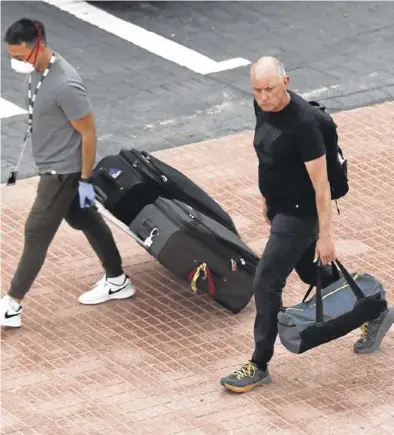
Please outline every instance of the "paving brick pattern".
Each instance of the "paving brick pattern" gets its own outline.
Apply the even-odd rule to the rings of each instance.
[[[337,434],[393,435],[394,422],[394,333],[390,330],[378,352],[367,356],[357,356],[351,351],[357,332],[299,356],[290,354],[277,342],[271,367],[274,383],[242,396],[223,392],[217,381],[249,358],[252,348],[253,301],[241,314],[232,315],[204,295],[193,295],[186,285],[172,276],[131,239],[119,231],[114,230],[127,270],[139,290],[133,299],[89,307],[77,304],[77,296],[101,277],[102,271],[84,237],[63,224],[49,251],[47,261],[25,302],[24,327],[18,330],[3,330],[1,341],[2,435],[43,435],[206,434],[332,435]],[[351,192],[348,197],[340,201],[341,217],[335,216],[335,227],[339,256],[350,270],[371,273],[384,282],[391,303],[394,286],[393,250],[394,246],[394,185],[392,175],[394,168],[394,102],[344,113],[336,115],[343,148],[350,161]],[[251,145],[252,133],[248,131],[235,135],[156,153],[159,157],[183,171],[215,197],[235,219],[243,239],[259,253],[263,250],[268,233],[261,214],[261,201],[257,190],[256,159]],[[13,188],[2,187],[2,227],[1,232],[2,292],[7,288],[21,251],[24,220],[34,196],[37,178],[19,181]],[[306,288],[293,273],[290,278],[284,296],[285,305],[298,302]]]
[[[291,88],[320,100],[333,111],[337,111],[394,99],[394,79],[392,73],[394,58],[392,43],[394,36],[394,3],[389,2],[125,2],[91,2],[124,19],[179,43],[219,61],[241,56],[252,61],[263,55],[275,55],[284,61],[291,78]],[[253,128],[254,119],[249,82],[249,66],[205,76],[200,75],[159,57],[42,2],[2,2],[2,38],[10,23],[25,15],[42,20],[46,24],[49,43],[76,67],[87,84],[96,115],[99,140],[98,159],[129,144],[148,151],[160,150],[219,137]],[[16,162],[22,136],[25,130],[26,117],[22,115],[2,121],[2,183],[6,178],[10,167]],[[11,70],[8,57],[2,53],[1,76],[3,97],[23,107],[22,78]],[[33,176],[36,171],[31,154],[26,154],[21,169],[21,176]]]

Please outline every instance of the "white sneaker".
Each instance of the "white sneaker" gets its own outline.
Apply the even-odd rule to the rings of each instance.
[[[97,282],[93,289],[84,293],[80,295],[79,300],[80,304],[99,304],[107,301],[113,299],[123,299],[128,298],[134,295],[136,291],[128,277],[125,274],[121,277],[114,279],[115,283],[110,279],[107,279],[105,275],[101,280]],[[121,282],[119,285],[119,281]]]
[[[21,320],[22,306],[15,301],[6,294],[0,301],[0,323],[2,326],[15,327],[21,327]]]

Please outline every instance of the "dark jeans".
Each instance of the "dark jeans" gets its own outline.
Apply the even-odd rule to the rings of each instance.
[[[44,263],[48,249],[63,219],[67,221],[69,225],[75,229],[83,231],[93,249],[101,261],[108,277],[115,277],[123,274],[120,255],[115,243],[111,230],[97,211],[90,208],[81,209],[79,204],[78,185],[80,174],[58,175],[42,174],[38,186],[36,198],[25,224],[25,236],[23,253],[11,284],[9,294],[18,299],[22,299],[30,289],[34,281],[38,275]]]
[[[272,218],[270,236],[263,254],[257,268],[254,284],[255,291],[254,293],[256,309],[256,315],[254,327],[255,349],[251,360],[264,369],[273,356],[274,350],[274,344],[278,333],[277,322],[277,315],[281,305],[282,293],[289,275],[295,269],[302,281],[308,284],[314,284],[316,279],[316,263],[313,262],[318,234],[318,217],[298,217],[282,214],[277,214]],[[331,275],[326,268],[323,273],[323,285],[330,283]]]

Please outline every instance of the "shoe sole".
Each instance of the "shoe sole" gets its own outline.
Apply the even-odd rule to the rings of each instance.
[[[388,313],[382,323],[381,327],[380,327],[373,345],[372,346],[365,349],[360,349],[354,348],[355,353],[362,354],[367,354],[375,352],[378,349],[386,334],[394,322],[394,309],[390,308]]]
[[[99,299],[92,300],[88,301],[84,301],[80,299],[79,300],[80,303],[84,305],[93,305],[100,304],[106,302],[110,300],[116,300],[126,299],[132,297],[135,293],[136,292],[135,288],[131,287],[132,288],[122,290],[121,292],[112,294],[113,295],[106,295]]]
[[[259,386],[266,385],[272,383],[272,379],[270,374],[260,381],[250,385],[243,387],[236,387],[236,386],[224,383],[222,385],[229,390],[230,390],[236,393],[245,393],[250,391]]]
[[[1,322],[1,326],[12,328],[17,328],[21,327],[21,321],[19,318],[19,322],[14,323],[14,324],[11,322],[7,322],[6,320]]]

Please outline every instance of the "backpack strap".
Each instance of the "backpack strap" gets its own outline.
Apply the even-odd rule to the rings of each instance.
[[[318,109],[323,110],[321,111],[326,112],[326,106],[321,105],[320,103],[314,100],[311,100],[307,102],[312,106],[316,107]]]

